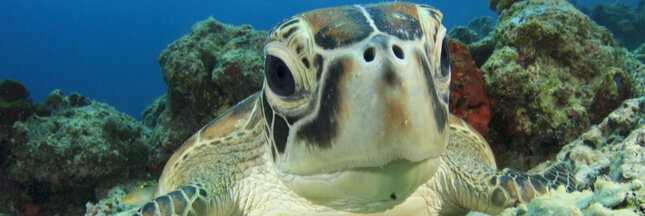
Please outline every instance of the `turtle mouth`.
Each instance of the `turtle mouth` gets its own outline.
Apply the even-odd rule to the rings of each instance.
[[[339,162],[338,163],[312,170],[306,173],[301,173],[297,175],[304,176],[338,175],[337,174],[350,170],[377,168],[383,168],[398,161],[407,161],[411,163],[416,163],[439,157],[441,153],[435,151],[427,152],[427,153],[409,150],[410,151],[395,150],[379,156],[359,159],[355,160],[347,160]]]
[[[429,157],[419,161],[413,161],[406,159],[396,158],[381,165],[367,166],[353,166],[342,169],[336,168],[331,170],[305,175],[278,173],[279,177],[285,185],[301,196],[315,203],[346,211],[363,213],[380,212],[390,209],[406,200],[423,184],[431,178],[437,170],[440,162],[440,157]]]

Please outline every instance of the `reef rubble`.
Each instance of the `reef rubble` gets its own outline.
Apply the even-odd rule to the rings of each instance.
[[[625,100],[620,107],[598,124],[593,126],[574,141],[564,146],[555,159],[556,162],[566,162],[572,164],[575,178],[578,182],[578,188],[582,191],[568,192],[562,187],[558,188],[552,188],[550,192],[534,199],[527,205],[521,204],[514,208],[509,208],[499,215],[505,216],[528,215],[643,215],[645,211],[645,157],[645,97]],[[545,162],[529,171],[529,173],[537,173],[541,172],[554,162]],[[471,216],[484,215],[479,213],[472,213]]]

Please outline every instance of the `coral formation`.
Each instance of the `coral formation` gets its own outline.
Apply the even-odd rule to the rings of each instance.
[[[49,100],[47,110],[48,115],[42,116],[36,115],[22,121],[16,121],[11,128],[9,142],[2,142],[4,150],[9,152],[1,169],[6,171],[7,180],[18,185],[21,191],[28,197],[24,199],[19,199],[17,205],[23,206],[23,212],[39,210],[42,214],[52,214],[56,212],[71,214],[77,214],[82,211],[81,205],[88,200],[95,199],[93,191],[96,186],[102,183],[107,184],[141,175],[148,158],[149,148],[146,141],[147,135],[137,121],[105,104],[91,101],[76,93],[63,97],[61,91],[54,91],[49,98],[58,98]]]
[[[451,29],[448,35],[451,38],[459,41],[466,44],[470,44],[480,40],[480,39],[477,33],[473,30],[469,28],[462,26],[456,26],[455,28]]]
[[[476,42],[469,44],[468,43],[469,52],[475,62],[476,62],[476,67],[481,68],[485,62],[489,59],[493,52],[495,48],[496,43],[494,39],[491,35],[488,36]]]
[[[600,123],[592,127],[577,139],[566,146],[557,154],[556,161],[569,161],[574,167],[573,171],[578,184],[578,188],[584,191],[568,193],[562,188],[552,191],[535,199],[527,206],[520,206],[516,208],[508,209],[500,215],[544,215],[547,211],[549,215],[558,212],[563,213],[558,215],[642,215],[645,210],[645,188],[643,184],[645,180],[645,131],[645,98],[642,97],[625,101],[620,108],[614,111]],[[530,171],[536,173],[546,169],[549,163],[545,163]]]
[[[482,16],[472,19],[466,27],[472,30],[478,35],[479,39],[481,39],[489,35],[494,29],[495,25],[495,21],[491,17],[487,16]]]
[[[452,74],[450,88],[451,88],[450,97],[450,112],[458,116],[463,119],[476,129],[480,134],[485,135],[488,130],[488,123],[490,119],[490,115],[489,102],[483,90],[483,82],[482,73],[475,65],[475,63],[470,56],[466,45],[455,40],[449,40],[451,64],[451,72]]]
[[[36,105],[36,109],[35,113],[39,116],[50,116],[52,111],[58,109],[62,107],[80,107],[90,105],[91,101],[83,96],[77,93],[73,92],[67,97],[63,97],[63,94],[61,90],[53,90],[48,96],[43,103]]]
[[[167,104],[164,108],[158,105],[152,113],[143,113],[150,117],[143,117],[146,122],[155,122],[151,139],[152,144],[155,148],[151,161],[153,167],[163,167],[164,163],[183,141],[195,131],[238,102],[253,93],[261,89],[263,68],[262,49],[266,32],[253,30],[250,25],[237,26],[225,25],[211,18],[193,25],[190,34],[182,37],[171,44],[161,54],[158,61],[161,68],[162,76],[168,87],[167,98]]]
[[[449,34],[450,38],[458,40],[466,44],[470,44],[478,41],[488,36],[491,31],[493,30],[494,26],[494,22],[492,18],[487,16],[483,16],[471,20],[467,27],[458,26],[450,30]]]
[[[599,124],[592,127],[573,142],[564,146],[562,150],[557,156],[557,160],[571,160],[575,168],[576,178],[582,182],[593,182],[596,177],[602,175],[608,176],[611,180],[616,181],[624,182],[635,179],[645,181],[645,160],[642,156],[645,152],[645,138],[645,99],[642,98],[626,100],[621,107],[612,113]]]
[[[31,102],[28,98],[29,92],[21,82],[11,79],[5,79],[0,82],[0,125],[8,126],[17,121],[25,119],[32,115]]]
[[[511,7],[514,3],[524,1],[522,0],[489,0],[488,3],[489,8],[494,11],[499,13]]]
[[[598,123],[627,97],[644,95],[638,88],[642,82],[634,79],[635,74],[645,74],[645,67],[626,50],[616,43],[607,29],[598,26],[582,13],[565,1],[559,0],[528,0],[514,3],[504,10],[498,11],[499,17],[498,23],[492,36],[496,45],[495,50],[482,67],[484,74],[484,88],[493,104],[493,120],[489,126],[496,131],[489,137],[498,148],[508,149],[506,153],[497,156],[513,162],[506,165],[518,170],[525,170],[550,157],[565,144],[573,140],[593,124]]]
[[[168,101],[171,118],[175,118],[184,109],[193,109],[198,116],[215,116],[232,105],[260,89],[262,77],[262,63],[261,59],[263,42],[266,32],[252,30],[252,26],[246,25],[237,27],[216,22],[212,17],[207,20],[199,22],[192,27],[190,34],[182,37],[168,46],[161,54],[159,58],[159,64],[162,69],[162,76],[168,87]]]
[[[609,4],[602,3],[589,10],[581,9],[584,11],[597,23],[606,27],[612,32],[614,36],[622,42],[624,46],[631,50],[635,49],[640,45],[645,42],[645,22],[645,6],[644,8],[645,1],[641,0],[641,1],[638,7],[634,9],[630,7],[630,6],[619,1]]]
[[[642,62],[645,63],[645,43],[643,43],[640,47],[633,52],[636,58]]]
[[[129,192],[141,187],[142,185],[146,185],[150,183],[150,180],[134,180],[128,182],[124,184],[117,184],[113,186],[104,187],[100,187],[96,189],[97,193],[97,197],[101,197],[102,199],[95,203],[91,202],[87,202],[85,205],[86,211],[85,216],[98,216],[115,215],[119,213],[127,211],[137,207],[123,203]],[[151,176],[147,176],[148,179]]]

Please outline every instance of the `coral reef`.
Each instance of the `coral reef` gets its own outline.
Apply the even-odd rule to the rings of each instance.
[[[506,9],[498,12],[500,18],[492,36],[496,46],[494,52],[482,67],[484,74],[484,89],[494,105],[492,110],[494,118],[489,126],[494,132],[489,137],[493,144],[507,152],[496,156],[512,162],[505,164],[517,170],[525,170],[548,158],[552,158],[563,145],[573,140],[593,124],[598,123],[627,97],[644,95],[639,87],[643,82],[633,78],[637,75],[645,73],[645,67],[630,53],[615,42],[607,29],[596,24],[570,4],[561,0],[528,0],[514,3]]]
[[[566,145],[557,156],[557,160],[571,160],[575,168],[576,178],[583,183],[594,182],[596,177],[605,175],[613,181],[620,182],[625,182],[636,179],[645,181],[645,159],[641,156],[645,154],[645,98],[634,99],[626,100],[620,108],[613,112],[599,124],[592,127],[573,142]]]
[[[578,192],[567,193],[565,188],[561,187],[553,190],[548,193],[535,198],[528,206],[521,204],[515,208],[510,208],[498,215],[503,216],[514,216],[523,215],[530,216],[553,215],[566,215],[571,216],[594,215],[631,216],[637,216],[642,215],[643,195],[645,191],[643,187],[643,182],[639,180],[627,183],[617,183],[609,181],[600,178],[595,184],[594,191],[586,190]]]
[[[480,39],[477,33],[473,30],[469,28],[462,26],[456,26],[455,28],[451,29],[448,35],[451,38],[459,41],[466,44],[470,44],[480,40]]]
[[[645,181],[645,133],[645,97],[627,100],[599,124],[595,125],[574,141],[566,145],[558,154],[556,158],[557,161],[569,161],[574,167],[573,171],[576,179],[579,183],[578,188],[584,191],[568,193],[562,187],[534,199],[528,206],[521,205],[516,208],[508,209],[500,215],[541,215],[559,213],[556,215],[642,215],[645,210],[645,189],[643,185]],[[540,172],[549,166],[547,162],[530,171],[534,173]]]
[[[472,43],[468,45],[469,51],[470,54],[475,62],[476,62],[476,67],[481,68],[485,62],[489,59],[495,49],[495,45],[496,43],[494,39],[491,35],[488,36],[476,42]]]
[[[450,38],[458,40],[466,44],[470,44],[478,41],[488,36],[490,32],[492,32],[494,28],[494,22],[492,18],[487,16],[483,16],[471,20],[467,27],[461,26],[457,26],[449,31],[448,35],[451,37]]]
[[[5,79],[0,82],[0,125],[8,126],[19,120],[23,120],[31,116],[32,112],[31,105],[31,101],[32,100],[28,99],[29,92],[21,82],[11,79]]]
[[[645,6],[644,8],[645,1],[641,0],[638,8],[631,8],[630,6],[619,1],[611,4],[606,4],[602,3],[589,10],[581,9],[584,11],[597,23],[606,27],[613,33],[614,37],[621,41],[627,49],[633,50],[645,42],[645,22]]]
[[[482,17],[473,18],[475,19],[471,20],[467,26],[467,28],[472,29],[478,36],[481,39],[489,35],[494,29],[495,25],[495,21],[491,17],[487,16],[480,16]]]
[[[489,0],[488,3],[490,9],[494,11],[499,13],[511,7],[514,3],[523,1],[525,0]]]
[[[489,102],[483,90],[483,82],[482,73],[475,65],[475,63],[470,56],[466,45],[456,40],[449,40],[451,64],[451,71],[452,75],[450,87],[451,88],[450,97],[450,112],[458,116],[463,119],[476,129],[481,135],[486,135],[490,118]]]
[[[98,196],[103,197],[108,197],[97,202],[99,203],[94,204],[89,201],[86,205],[86,211],[85,216],[102,216],[113,215],[124,210],[122,205],[119,203],[125,198],[127,194],[124,190],[123,185],[117,185],[109,190],[106,194],[100,195]]]
[[[215,116],[232,105],[260,89],[262,77],[262,50],[263,42],[266,32],[252,30],[252,26],[246,25],[237,27],[216,22],[212,17],[207,20],[199,22],[192,27],[190,34],[182,37],[168,46],[161,54],[159,58],[159,64],[162,69],[162,76],[168,87],[168,101],[171,118],[175,118],[185,109],[193,109],[198,116]]]
[[[640,47],[633,52],[636,58],[642,62],[645,63],[645,43],[643,43]]]
[[[125,199],[129,193],[143,185],[147,185],[152,182],[156,184],[156,181],[146,180],[133,180],[123,184],[117,184],[113,186],[101,187],[96,189],[97,193],[97,197],[101,197],[102,199],[95,203],[91,202],[87,202],[85,206],[86,210],[85,216],[96,216],[115,215],[138,207],[122,203]],[[151,176],[147,176],[148,180]]]
[[[81,212],[83,204],[88,200],[95,200],[94,189],[100,184],[110,184],[130,178],[138,178],[146,172],[141,172],[148,159],[149,147],[146,141],[148,136],[136,120],[122,113],[117,112],[113,107],[97,102],[92,102],[76,92],[64,97],[58,89],[47,98],[54,98],[45,103],[46,116],[35,115],[22,121],[17,121],[12,125],[8,140],[2,142],[3,152],[8,152],[0,170],[5,170],[6,174],[0,177],[5,179],[8,185],[16,185],[18,190],[27,197],[8,196],[16,202],[14,206],[22,206],[22,213],[37,212],[44,214],[62,213],[75,215]],[[40,104],[33,107],[42,107]],[[6,212],[3,208],[0,212]]]
[[[161,54],[158,61],[161,68],[162,76],[168,87],[167,98],[167,105],[162,108],[158,105],[152,115],[143,120],[156,122],[151,139],[154,150],[150,166],[163,168],[164,163],[179,146],[184,141],[195,131],[235,104],[249,95],[261,89],[263,68],[262,49],[266,32],[253,30],[249,25],[238,26],[225,25],[210,18],[204,21],[199,22],[192,27],[190,34],[182,37],[171,44]]]

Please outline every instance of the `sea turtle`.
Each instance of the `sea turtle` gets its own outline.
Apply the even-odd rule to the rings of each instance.
[[[508,170],[497,171],[492,151],[485,140],[468,124],[448,112],[450,65],[445,26],[441,25],[442,13],[429,6],[403,2],[395,2],[320,9],[299,14],[276,25],[268,34],[265,45],[265,78],[262,90],[244,100],[204,127],[185,142],[166,164],[151,201],[136,210],[135,215],[345,215],[365,214],[388,215],[447,215],[464,214],[471,210],[495,214],[507,207],[526,202],[560,184],[572,189],[575,183],[567,165],[563,163],[552,166],[544,173],[529,175]]]

